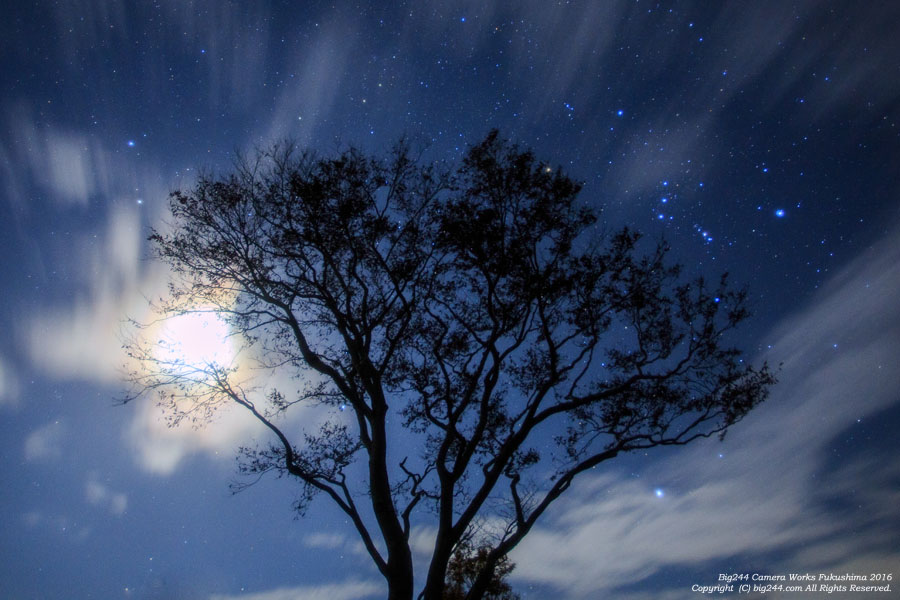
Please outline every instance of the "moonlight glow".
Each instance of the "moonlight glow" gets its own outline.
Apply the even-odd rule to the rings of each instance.
[[[171,318],[163,326],[157,346],[156,359],[190,367],[201,368],[209,366],[225,367],[231,364],[235,356],[233,343],[229,336],[229,327],[221,317],[211,312],[193,312]]]

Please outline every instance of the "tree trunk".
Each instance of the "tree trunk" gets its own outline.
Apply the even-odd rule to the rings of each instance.
[[[397,565],[392,565],[389,563],[388,567],[389,571],[388,582],[388,600],[412,600],[414,591],[413,582],[413,574],[411,564],[409,569],[404,569]]]
[[[430,564],[425,586],[422,595],[423,600],[440,600],[443,596],[445,582],[448,563],[451,554],[449,545],[438,540],[436,544],[435,551]]]

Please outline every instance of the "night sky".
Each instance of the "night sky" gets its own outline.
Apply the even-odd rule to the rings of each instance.
[[[273,477],[232,496],[236,447],[265,435],[238,413],[225,413],[207,428],[167,430],[153,401],[116,406],[123,391],[121,337],[126,318],[148,319],[147,299],[165,293],[165,267],[148,260],[147,234],[166,219],[168,192],[191,185],[198,171],[227,172],[236,156],[286,137],[327,154],[350,146],[381,153],[404,134],[431,160],[455,160],[494,127],[586,184],[580,198],[599,209],[607,227],[635,226],[651,239],[665,238],[688,273],[717,277],[723,270],[750,287],[753,316],[741,344],[753,362],[783,363],[772,397],[725,438],[618,459],[575,484],[514,553],[513,586],[524,598],[696,598],[691,585],[716,585],[719,573],[900,573],[900,301],[900,3],[894,2],[484,2],[301,2],[41,0],[6,3],[2,20],[0,87],[0,458],[0,597],[250,600],[383,598],[383,581],[343,517],[322,499],[299,521],[291,508],[298,487]],[[431,527],[425,514],[412,533],[418,564],[427,561]]]

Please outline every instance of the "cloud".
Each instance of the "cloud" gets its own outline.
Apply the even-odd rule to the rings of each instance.
[[[583,481],[551,512],[557,516],[534,529],[512,556],[518,567],[512,576],[520,581],[549,584],[575,599],[625,593],[624,588],[673,568],[684,569],[714,565],[741,570],[741,561],[754,556],[754,564],[767,564],[769,553],[778,551],[779,566],[792,572],[859,568],[867,572],[900,559],[896,546],[885,551],[886,523],[895,522],[900,468],[895,462],[851,456],[836,461],[833,446],[882,411],[897,405],[898,393],[895,368],[900,358],[900,236],[895,227],[892,234],[847,266],[826,285],[807,308],[790,317],[771,331],[772,349],[765,358],[785,364],[771,400],[734,428],[725,444],[705,440],[651,465],[637,480],[613,471]],[[671,589],[653,597],[687,598],[693,594],[689,589]],[[833,505],[852,502],[854,511],[836,514]],[[665,491],[662,499],[653,492],[657,487]]]
[[[347,542],[347,538],[340,534],[332,533],[318,532],[304,536],[303,542],[307,547],[321,549],[335,549],[341,547]]]
[[[20,389],[18,378],[8,365],[5,359],[0,355],[0,406],[14,407],[18,404]]]
[[[34,366],[55,377],[107,383],[117,382],[124,355],[121,349],[120,330],[125,317],[140,318],[147,314],[148,304],[145,298],[155,296],[165,289],[167,272],[157,264],[146,265],[142,260],[145,221],[160,219],[150,204],[138,204],[138,198],[163,199],[168,195],[168,188],[158,170],[146,162],[136,162],[126,154],[117,153],[88,133],[36,122],[31,109],[23,101],[6,108],[4,128],[9,134],[9,142],[0,142],[0,157],[14,178],[5,185],[10,201],[24,212],[36,214],[62,205],[62,210],[81,211],[93,199],[101,199],[108,208],[99,220],[99,232],[93,218],[85,228],[72,230],[59,245],[37,248],[45,263],[51,263],[67,273],[74,286],[67,301],[29,307],[30,317],[20,320],[16,332]],[[50,203],[29,201],[22,196],[32,185],[43,189]],[[30,243],[25,230],[22,243]]]
[[[152,318],[148,298],[164,296],[169,273],[163,264],[143,262],[144,215],[147,205],[139,206],[132,200],[115,202],[119,190],[139,190],[144,197],[161,199],[168,196],[159,176],[151,169],[136,174],[127,169],[115,169],[115,176],[99,186],[96,173],[92,182],[70,181],[75,188],[109,195],[110,204],[100,236],[88,231],[74,234],[68,255],[59,259],[71,265],[70,270],[80,285],[67,302],[39,306],[19,324],[18,334],[34,367],[55,378],[123,385],[123,366],[128,362],[121,343],[127,317],[145,323]],[[229,458],[237,440],[245,440],[257,430],[257,424],[235,411],[224,411],[213,428],[196,431],[188,427],[168,430],[159,411],[150,400],[135,408],[135,416],[127,435],[140,465],[152,473],[170,474],[185,456],[200,451],[214,455],[227,448]],[[54,456],[48,429],[42,436],[34,434],[25,452],[32,460]],[[0,398],[4,404],[13,402],[17,387],[16,377],[0,362]],[[126,504],[121,497],[110,497],[111,509],[123,510]],[[62,137],[52,132],[43,136],[48,139]],[[71,157],[70,164],[79,162]],[[63,154],[75,152],[70,148]]]
[[[223,400],[209,420],[194,422],[187,418],[173,427],[166,412],[159,404],[155,391],[151,391],[127,405],[124,409],[134,411],[134,417],[123,435],[127,445],[134,450],[136,462],[146,471],[158,475],[170,475],[189,457],[200,454],[215,460],[224,460],[232,465],[238,447],[258,442],[263,445],[275,440],[271,431],[242,406]],[[296,372],[286,367],[271,370],[260,367],[254,353],[256,348],[240,348],[235,359],[238,370],[232,374],[231,386],[242,389],[248,398],[264,411],[271,391],[276,388],[290,398],[302,387]],[[294,441],[302,439],[301,431],[315,431],[327,418],[334,418],[334,413],[326,408],[305,404],[298,404],[285,413],[271,418],[273,422],[285,432],[296,436]],[[347,419],[351,418],[349,414],[340,413]],[[313,377],[307,372],[303,378]],[[178,402],[191,402],[186,398]]]
[[[290,135],[302,147],[314,140],[319,126],[328,122],[332,112],[345,75],[349,71],[346,67],[353,54],[354,45],[351,40],[355,37],[352,33],[356,26],[352,23],[324,24],[313,45],[301,49],[292,60],[292,71],[298,73],[297,77],[289,81],[278,94],[267,131],[260,137],[264,146]]]
[[[55,127],[39,126],[30,107],[24,101],[12,105],[6,112],[6,127],[10,141],[2,153],[9,164],[9,169],[14,179],[6,184],[8,193],[18,195],[24,188],[22,182],[28,179],[44,190],[55,203],[65,206],[87,207],[88,201],[96,195],[111,195],[117,190],[113,187],[116,180],[121,181],[123,175],[131,172],[122,158],[109,151],[92,136],[74,130]],[[13,197],[13,201],[19,205],[23,205],[23,199]]]
[[[121,516],[127,508],[127,495],[120,492],[114,492],[97,480],[96,474],[91,474],[88,479],[85,485],[85,496],[87,501],[92,505],[107,509],[112,515]]]
[[[18,323],[17,334],[33,367],[57,379],[123,384],[123,366],[128,362],[122,347],[123,330],[128,317],[145,323],[151,316],[148,298],[164,296],[169,273],[164,265],[143,261],[144,220],[162,222],[162,214],[144,214],[152,210],[148,204],[137,205],[134,195],[161,200],[168,196],[160,175],[150,166],[136,172],[119,160],[106,160],[114,155],[86,136],[45,127],[39,132],[23,108],[18,119],[10,119],[19,130],[16,160],[26,167],[23,181],[14,189],[24,188],[28,174],[37,181],[41,172],[49,173],[49,192],[80,203],[97,193],[109,203],[101,230],[74,231],[64,254],[53,260],[66,266],[77,286],[66,301],[38,306]],[[199,450],[213,455],[227,448],[229,457],[236,441],[256,432],[255,424],[226,411],[215,428],[198,432],[185,428],[169,431],[151,401],[137,409],[128,436],[140,465],[155,473],[170,473],[184,456]],[[58,457],[57,445],[63,428],[49,426],[32,434],[26,443],[26,457],[33,461]],[[18,392],[17,378],[0,360],[0,404],[13,404]],[[122,512],[128,504],[124,496],[111,495],[105,500],[110,510]],[[56,159],[43,156],[55,148]],[[98,170],[100,164],[116,166]]]
[[[75,542],[79,543],[88,539],[91,535],[93,531],[92,527],[81,524],[65,515],[59,514],[47,514],[36,510],[25,512],[21,517],[23,522],[28,527],[32,529],[40,527],[66,537]]]
[[[124,435],[127,443],[135,453],[136,463],[146,471],[158,475],[168,475],[174,472],[187,457],[201,452],[210,457],[233,461],[236,448],[240,443],[248,443],[255,438],[264,436],[266,432],[261,424],[248,414],[246,410],[235,405],[227,405],[221,408],[212,422],[195,427],[185,423],[172,427],[167,425],[163,411],[151,396],[129,405],[124,409],[136,411],[131,423]]]
[[[62,421],[58,420],[41,427],[29,434],[25,441],[24,448],[24,452],[26,460],[31,461],[48,461],[60,458],[62,455],[62,448],[63,438],[66,428]]]
[[[89,60],[98,55],[95,48],[128,43],[131,33],[129,24],[150,19],[157,23],[160,51],[141,58],[141,71],[148,82],[148,92],[165,89],[171,71],[160,66],[167,63],[168,53],[205,59],[200,66],[208,71],[206,95],[212,106],[245,109],[252,106],[265,79],[264,63],[268,54],[271,15],[264,4],[247,5],[205,0],[187,3],[176,0],[165,0],[149,5],[123,3],[116,0],[72,0],[64,3],[46,3],[45,10],[56,25],[62,64],[76,70],[84,68],[84,61],[67,60],[72,56],[87,56]],[[112,83],[100,74],[100,86]],[[78,24],[78,35],[72,35],[73,22]]]
[[[148,312],[148,304],[143,292],[163,289],[166,273],[158,266],[141,273],[140,253],[141,245],[141,214],[132,207],[117,205],[112,207],[107,217],[106,231],[98,243],[79,245],[78,257],[87,290],[74,296],[68,306],[51,306],[39,308],[28,322],[24,336],[29,356],[35,366],[56,377],[109,383],[121,381],[121,368],[126,359],[121,346],[121,330],[126,317],[140,318]]]
[[[225,595],[215,594],[210,596],[208,600],[360,600],[379,596],[384,594],[384,586],[378,583],[369,581],[348,581],[341,583],[326,584],[280,588],[267,591],[235,595]]]

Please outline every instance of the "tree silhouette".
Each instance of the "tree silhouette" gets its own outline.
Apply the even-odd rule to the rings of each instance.
[[[155,353],[149,341],[130,341],[128,351],[141,362],[126,401],[153,390],[174,422],[188,417],[203,422],[224,403],[239,404],[270,430],[272,443],[241,448],[240,472],[253,476],[272,471],[296,479],[303,489],[297,508],[302,511],[316,494],[323,494],[346,514],[388,586],[388,599],[411,599],[415,592],[410,535],[413,524],[427,522],[435,528],[432,557],[418,598],[466,597],[506,597],[498,586],[511,567],[507,556],[578,475],[624,453],[721,434],[765,398],[774,379],[768,368],[752,369],[728,343],[729,333],[748,316],[744,294],[725,282],[684,281],[662,243],[645,249],[639,235],[628,228],[607,236],[597,233],[595,210],[577,201],[581,185],[493,132],[469,150],[457,167],[420,163],[401,142],[383,159],[352,150],[326,159],[282,145],[239,163],[231,175],[201,177],[193,189],[170,194],[171,222],[150,236],[154,254],[174,271],[169,297],[158,309],[166,316],[207,309],[220,314],[269,369],[286,370],[300,381],[297,393],[254,387],[237,365],[195,364]],[[288,414],[302,405],[327,413],[314,427],[286,426]],[[472,547],[472,531],[488,521],[493,528]]]

